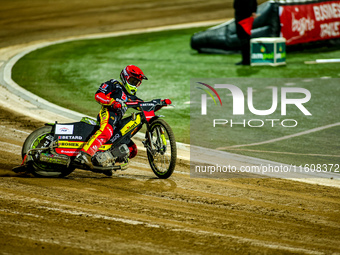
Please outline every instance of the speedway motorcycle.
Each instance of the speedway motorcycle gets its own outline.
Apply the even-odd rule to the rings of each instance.
[[[102,145],[92,158],[92,162],[95,167],[90,171],[101,173],[112,173],[112,171],[125,170],[128,168],[130,151],[128,146],[132,143],[131,138],[140,131],[144,124],[146,127],[145,138],[142,143],[146,149],[148,161],[152,170],[157,177],[163,179],[169,178],[175,169],[177,154],[175,137],[171,128],[159,115],[154,113],[164,107],[171,105],[171,100],[153,99],[155,100],[147,101],[126,102],[126,107],[137,109],[137,111],[133,111],[128,117],[122,119],[116,126],[112,136],[107,143]],[[86,166],[78,163],[74,160],[83,146],[99,128],[99,123],[95,120],[84,116],[80,122],[68,123],[48,123],[44,126],[32,132],[26,139],[23,145],[22,152],[22,163],[20,166],[13,168],[13,172],[27,172],[32,174],[37,177],[64,177],[73,172],[75,168],[89,170]]]

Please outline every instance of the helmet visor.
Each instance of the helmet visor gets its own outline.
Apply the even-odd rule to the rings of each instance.
[[[137,87],[141,84],[141,80],[138,79],[134,77],[129,77],[127,81],[130,85]]]

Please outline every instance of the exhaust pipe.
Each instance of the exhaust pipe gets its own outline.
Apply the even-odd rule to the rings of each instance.
[[[71,160],[69,156],[61,154],[55,154],[45,153],[41,153],[39,157],[39,161],[48,163],[53,164],[55,164],[64,165],[68,167],[70,164]]]

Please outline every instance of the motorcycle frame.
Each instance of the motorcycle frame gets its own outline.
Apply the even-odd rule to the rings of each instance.
[[[120,137],[115,141],[111,144],[104,144],[112,146],[107,150],[111,150],[115,146],[121,143],[123,140],[128,138],[130,140],[141,128],[145,123],[147,131],[145,134],[146,141],[143,141],[144,146],[151,154],[155,148],[151,142],[150,126],[153,121],[159,118],[164,116],[160,115],[156,115],[155,112],[159,110],[163,107],[170,105],[164,100],[159,99],[155,99],[148,102],[140,101],[130,102],[126,102],[127,108],[139,108],[139,112],[133,112],[130,116],[126,117],[132,119],[123,127],[119,131],[121,134],[121,131],[126,125],[132,121],[136,120],[138,114],[141,118],[140,123]],[[56,151],[53,149],[58,148],[58,141],[53,141],[48,147],[36,148],[28,150],[26,154],[23,159],[21,166],[25,166],[27,162],[27,156],[29,156],[32,151],[45,151],[47,150]],[[128,161],[123,164],[118,166],[104,167],[95,167],[95,169],[100,170],[125,170],[128,166]],[[57,122],[53,123],[48,123],[44,124],[52,126],[52,133],[54,136],[55,128]]]

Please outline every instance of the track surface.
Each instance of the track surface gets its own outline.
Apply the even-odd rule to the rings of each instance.
[[[28,133],[43,124],[2,107],[0,116],[0,254],[171,254],[265,254],[325,254],[340,253],[340,198],[339,189],[278,179],[261,178],[225,179],[190,179],[188,162],[180,161],[173,177],[168,180],[156,180],[148,165],[144,153],[140,152],[131,169],[117,173],[111,178],[89,172],[77,170],[66,179],[40,179],[12,173],[11,168],[20,163],[21,146]],[[85,1],[68,0],[50,1],[35,0],[32,4],[22,0],[12,1],[2,1],[0,9],[0,47],[44,39],[53,39],[76,34],[119,30],[222,18],[232,16],[231,2],[223,1],[144,1],[118,1],[113,6],[111,1]]]

